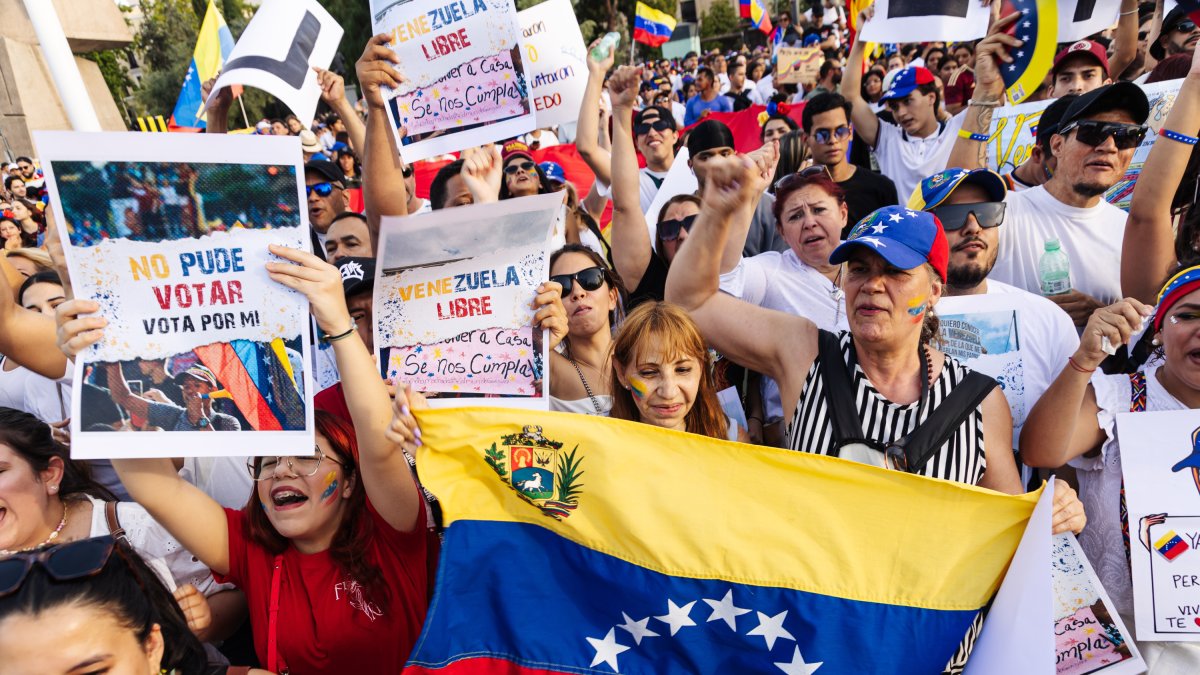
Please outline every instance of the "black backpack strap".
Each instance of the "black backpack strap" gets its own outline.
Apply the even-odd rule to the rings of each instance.
[[[905,448],[908,464],[908,473],[919,473],[932,456],[934,452],[950,439],[962,423],[982,402],[998,384],[994,378],[971,370],[966,376],[914,431],[906,439]]]
[[[838,457],[844,441],[862,438],[861,422],[858,416],[853,384],[844,359],[839,338],[833,333],[819,329],[818,338],[818,364],[822,378],[827,415],[831,423],[833,434],[833,444],[829,455]]]

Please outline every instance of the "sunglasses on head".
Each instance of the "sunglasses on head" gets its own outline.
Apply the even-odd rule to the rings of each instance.
[[[635,135],[639,136],[647,134],[652,129],[660,133],[670,129],[674,129],[674,125],[670,121],[659,118],[648,122],[640,123],[634,126]]]
[[[678,239],[682,230],[690,233],[692,227],[697,215],[690,215],[681,219],[665,220],[657,224],[657,232],[659,237],[663,242],[674,241]]]
[[[321,182],[306,187],[306,196],[309,196],[315,192],[319,197],[329,197],[335,187],[333,183],[327,182]]]
[[[929,210],[942,223],[944,231],[955,231],[965,227],[969,216],[974,215],[980,227],[985,228],[991,228],[999,226],[1004,220],[1006,203],[1002,202],[980,202],[982,203],[943,205]]]
[[[535,172],[535,164],[531,161],[522,161],[524,162],[510,164],[504,167],[504,173],[508,175],[514,175],[520,172]]]
[[[607,274],[601,267],[595,266],[570,274],[551,275],[549,280],[560,284],[562,288],[562,294],[564,298],[570,295],[575,281],[586,291],[594,291],[600,288],[607,279]]]
[[[812,133],[814,139],[817,143],[824,144],[830,143],[833,138],[842,139],[848,138],[853,133],[848,125],[841,125],[834,129],[820,129],[816,130]]]
[[[0,561],[0,598],[12,594],[20,588],[34,565],[40,565],[53,580],[61,582],[76,580],[93,576],[101,572],[115,550],[115,540],[110,536],[104,536],[76,541],[36,551],[16,553]]]
[[[1056,133],[1065,136],[1073,130],[1077,132],[1076,137],[1079,141],[1093,147],[1101,145],[1111,136],[1118,150],[1126,150],[1138,147],[1144,139],[1147,132],[1147,126],[1112,122],[1085,120],[1070,123]]]

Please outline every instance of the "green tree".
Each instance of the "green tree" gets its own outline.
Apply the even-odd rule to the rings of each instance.
[[[348,84],[356,82],[355,64],[361,56],[367,42],[373,34],[373,24],[368,2],[364,0],[321,0],[322,6],[336,19],[343,29],[344,33],[337,52],[342,56],[344,64],[344,76]]]
[[[731,37],[740,37],[740,17],[730,1],[726,0],[713,4],[700,18],[701,47],[706,50],[719,47]]]

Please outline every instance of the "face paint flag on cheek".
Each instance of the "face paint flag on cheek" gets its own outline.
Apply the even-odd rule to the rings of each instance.
[[[325,486],[321,496],[321,501],[327,503],[332,502],[336,494],[338,487],[338,482],[336,479],[336,472],[332,471],[325,476]]]
[[[1058,10],[1054,0],[1012,0],[1013,9],[1024,15],[1016,22],[1013,34],[1024,42],[1023,46],[1010,49],[1009,53],[1013,59],[1012,63],[998,63],[1006,89],[1006,96],[1011,104],[1017,104],[1030,97],[1039,87],[1052,66],[1057,47]]]
[[[636,398],[644,400],[647,397],[649,389],[648,385],[641,379],[634,377],[630,379],[630,390]]]

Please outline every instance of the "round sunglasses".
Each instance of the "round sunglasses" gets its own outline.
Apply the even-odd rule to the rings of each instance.
[[[565,298],[569,296],[576,281],[586,291],[594,291],[600,288],[607,280],[607,274],[601,267],[595,266],[570,274],[551,275],[549,280],[560,284],[562,288],[561,295]]]

